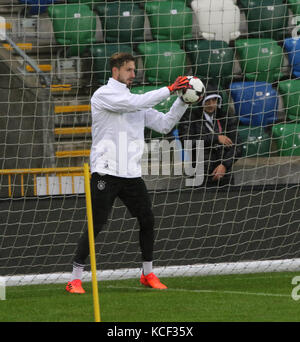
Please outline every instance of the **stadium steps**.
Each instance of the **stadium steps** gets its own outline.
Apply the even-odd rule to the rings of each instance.
[[[17,1],[12,1],[12,5],[6,7],[12,9],[19,9],[15,12],[11,11],[3,14],[6,20],[5,26],[10,37],[24,53],[34,60],[41,70],[49,75],[52,82],[51,91],[54,96],[64,93],[76,96],[81,93],[85,94],[89,91],[91,80],[91,67],[89,64],[89,58],[85,58],[75,59],[58,57],[58,53],[63,51],[64,48],[56,42],[54,34],[52,22],[47,13],[40,14],[39,16],[23,17],[22,12],[23,6]],[[23,73],[30,78],[34,73],[31,67],[25,64],[23,60],[17,53],[8,43],[2,42],[0,46],[4,48],[9,54],[7,54],[9,60],[18,60],[20,64],[19,69]],[[6,5],[7,1],[0,0],[0,11],[2,6]],[[98,40],[103,39],[99,35]],[[97,23],[97,28],[101,24]]]
[[[61,105],[63,106],[57,105],[55,107],[55,113],[59,114],[77,112],[90,112],[91,106],[88,104],[76,104],[74,105]]]
[[[55,128],[54,133],[55,131],[55,135],[64,136],[77,135],[77,136],[89,134],[91,133],[91,127],[64,127],[62,128]]]
[[[11,1],[4,0],[0,0],[0,14],[7,14],[7,15],[18,12],[24,8],[24,5],[20,4],[21,3],[17,0],[9,0]]]
[[[63,58],[64,48],[56,42],[53,31],[52,23],[50,19],[46,14],[42,14],[40,19],[31,17],[27,18],[18,17],[15,13],[12,17],[5,15],[6,21],[6,26],[10,37],[22,51],[35,61],[40,66],[42,71],[49,73],[51,79],[55,85],[69,85],[67,86],[56,87],[50,90],[56,93],[63,92],[71,92],[74,96],[81,92],[87,92],[86,86],[91,83],[91,67],[89,64],[89,58]],[[7,42],[2,42],[0,46],[7,50],[10,54],[10,59],[17,59],[20,63],[20,70],[25,75],[33,73],[32,69],[24,64],[23,60],[11,46]],[[35,18],[38,22],[34,22]]]
[[[91,125],[91,117],[90,106],[88,102],[90,100],[86,98],[81,99],[77,97],[76,101],[71,95],[69,100],[66,104],[66,98],[64,97],[55,99],[54,108],[54,119],[56,128],[69,127],[75,127],[77,126],[82,127],[86,127]]]
[[[57,167],[61,167],[70,166],[74,167],[77,166],[82,166],[84,162],[89,162],[89,159],[91,142],[85,139],[81,139],[77,141],[60,141],[56,143],[56,149],[55,154]]]
[[[89,158],[91,142],[91,115],[90,96],[73,96],[71,92],[68,95],[64,94],[61,96],[54,96],[53,114],[54,118],[54,144],[56,167],[73,166],[82,166],[84,162],[88,162]]]
[[[91,107],[89,103],[89,98],[85,97],[80,97],[75,101],[70,97],[64,97],[56,100],[54,107],[55,125],[54,133],[55,137],[55,156],[57,165],[62,166],[80,166],[84,161],[88,161],[89,157],[91,142]]]
[[[51,82],[51,87],[50,89],[54,96],[64,93],[75,96],[82,94],[86,94],[90,89],[88,86],[90,79],[81,77],[75,77],[72,73],[76,70],[72,67],[67,70],[65,76],[63,73],[61,78],[57,76],[57,67],[55,58],[49,52],[48,48],[43,52],[44,47],[40,47],[39,52],[33,53],[31,52],[36,47],[31,43],[16,43],[16,45],[32,59],[40,69],[43,72],[48,75]],[[24,62],[23,58],[16,54],[12,47],[7,43],[1,43],[0,48],[3,52],[2,54],[3,58],[9,60],[11,65],[13,64],[18,73],[22,73],[25,79],[26,83],[30,84],[32,79],[37,77],[36,73],[32,67],[27,63]],[[84,72],[83,75],[88,75],[88,72]]]
[[[90,149],[79,149],[77,150],[69,150],[57,151],[56,153],[56,157],[60,158],[64,158],[81,157],[89,157],[90,151]]]

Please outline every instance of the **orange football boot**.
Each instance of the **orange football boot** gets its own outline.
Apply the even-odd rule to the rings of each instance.
[[[167,286],[166,286],[160,282],[159,278],[153,273],[151,273],[147,275],[146,276],[142,273],[140,280],[140,282],[142,285],[150,287],[156,289],[167,289]]]
[[[85,291],[82,286],[82,283],[80,279],[74,279],[74,280],[67,283],[66,287],[66,291],[70,292],[71,293],[84,294],[85,292]]]

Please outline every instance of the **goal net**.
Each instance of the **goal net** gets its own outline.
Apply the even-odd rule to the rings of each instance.
[[[300,265],[300,200],[299,194],[300,160],[300,80],[300,42],[298,38],[300,7],[296,0],[202,0],[138,1],[62,0],[0,0],[0,166],[0,274],[12,285],[69,281],[75,249],[80,235],[87,227],[83,164],[88,163],[91,143],[91,95],[110,78],[109,58],[115,51],[131,52],[136,58],[137,73],[131,92],[139,94],[171,84],[178,75],[193,75],[199,77],[207,88],[212,86],[222,99],[222,123],[234,122],[234,128],[200,134],[204,124],[203,104],[190,106],[182,120],[166,135],[145,128],[145,151],[142,162],[143,176],[150,193],[155,217],[155,239],[154,266],[159,276],[194,275],[298,270]],[[141,257],[138,239],[139,225],[117,198],[107,223],[96,239],[96,261],[100,279],[120,279],[140,276]],[[195,168],[191,167],[191,145],[182,144],[182,130],[185,126],[188,139],[199,139],[202,176],[193,184]],[[233,136],[234,155],[216,158],[216,150],[225,149],[205,142],[210,135],[227,135]],[[211,173],[209,167],[213,162],[227,164],[228,183],[203,182]],[[176,97],[171,96],[154,108],[166,114]],[[90,274],[88,266],[84,277],[89,280]]]

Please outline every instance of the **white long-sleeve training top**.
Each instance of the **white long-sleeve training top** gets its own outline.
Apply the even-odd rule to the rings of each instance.
[[[90,162],[91,172],[101,173],[128,178],[141,177],[142,173],[141,160],[144,149],[144,128],[147,127],[161,133],[168,133],[180,119],[186,110],[188,106],[178,98],[171,107],[169,112],[165,114],[151,108],[170,96],[169,88],[165,87],[142,94],[132,94],[126,85],[112,78],[110,78],[107,84],[99,88],[93,95],[91,99],[92,123],[92,143],[90,157]]]

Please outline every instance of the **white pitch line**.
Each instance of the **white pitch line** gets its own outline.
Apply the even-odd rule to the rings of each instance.
[[[259,293],[253,292],[236,291],[222,290],[197,290],[181,289],[177,288],[177,289],[168,288],[166,291],[179,292],[203,293],[221,293],[226,294],[247,295],[261,296],[272,297],[291,297],[290,295],[284,294],[265,293],[257,292]],[[145,290],[145,288],[137,287],[107,286],[102,286],[106,288],[119,289],[126,289],[131,290],[129,289],[138,290]],[[165,292],[163,289],[162,292]],[[151,289],[149,290],[153,290],[155,289]]]

